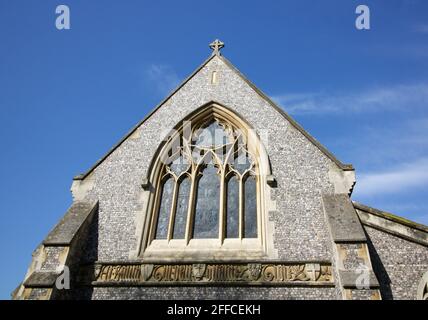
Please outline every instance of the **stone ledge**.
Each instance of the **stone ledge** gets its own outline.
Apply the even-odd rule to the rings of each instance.
[[[339,270],[339,276],[341,280],[342,286],[345,288],[357,288],[357,278],[361,276],[362,276],[361,272]],[[369,273],[369,288],[379,288],[379,283],[373,271],[368,271]]]
[[[173,282],[175,281],[167,282],[152,283],[121,281],[92,281],[89,285],[96,287],[152,287],[156,288],[163,287],[290,287],[295,288],[293,287],[320,288],[335,288],[335,282],[329,282],[299,281],[279,283],[259,282],[216,282],[212,283],[208,282]],[[87,286],[87,283],[82,282],[80,285]]]
[[[34,272],[28,277],[24,283],[25,288],[50,288],[54,285],[56,280],[60,273],[56,272],[37,271],[35,272]]]
[[[322,195],[324,210],[327,217],[331,234],[334,242],[366,242],[366,237],[362,226],[359,220],[355,210],[347,194],[330,194],[328,195]]]
[[[79,202],[74,202],[60,221],[53,229],[48,235],[42,243],[46,246],[69,246],[76,235],[90,214],[96,211],[98,207],[98,201],[90,202]]]
[[[100,286],[198,286],[299,286],[334,286],[335,282],[331,264],[311,263],[298,263],[294,264],[276,263],[228,263],[222,264],[216,263],[156,264],[139,263],[135,264],[100,264],[88,265],[80,269],[79,282],[82,284]]]

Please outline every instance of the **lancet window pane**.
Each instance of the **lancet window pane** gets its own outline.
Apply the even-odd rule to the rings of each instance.
[[[189,167],[189,163],[188,162],[184,157],[180,156],[180,157],[174,160],[169,166],[172,172],[177,176],[187,171]]]
[[[188,207],[190,188],[190,178],[186,178],[180,182],[178,191],[176,211],[175,219],[174,224],[173,239],[184,239],[185,234],[187,217]]]
[[[214,121],[204,128],[199,130],[197,134],[196,138],[194,142],[196,146],[201,147],[216,147],[221,146],[229,142],[229,139],[227,133],[223,128],[217,121]]]
[[[239,183],[238,179],[234,176],[233,176],[228,180],[226,189],[227,195],[226,199],[227,201],[226,209],[227,207],[226,230],[226,238],[239,238]]]
[[[219,229],[219,195],[220,185],[219,178],[217,174],[217,170],[214,166],[210,164],[203,170],[202,175],[198,182],[197,191],[193,238],[217,238]]]
[[[255,177],[250,175],[246,179],[244,185],[244,235],[245,238],[257,238],[257,201],[256,186],[256,182]]]
[[[165,181],[162,187],[162,191],[160,200],[160,204],[159,208],[157,226],[155,239],[167,239],[169,219],[171,210],[174,188],[174,179],[170,178]]]
[[[234,160],[233,164],[233,168],[241,174],[245,173],[244,172],[252,167],[252,160],[246,152],[242,151],[241,150]]]

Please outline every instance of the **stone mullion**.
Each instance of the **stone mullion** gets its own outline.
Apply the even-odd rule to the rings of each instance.
[[[239,223],[238,222],[239,229],[239,233],[238,235],[241,240],[244,238],[244,192],[244,187],[243,178],[241,177],[239,177]]]
[[[169,217],[168,231],[167,236],[167,240],[170,241],[173,237],[174,224],[176,212],[177,201],[178,195],[179,183],[177,179],[174,179],[175,182],[174,187],[172,203],[171,207],[171,211]]]
[[[198,172],[198,168],[197,168],[193,170],[192,169],[192,173],[190,177],[191,181],[191,186],[189,194],[188,210],[187,215],[186,227],[185,232],[185,236],[186,244],[188,244],[191,238],[192,234],[193,225],[194,219],[195,198],[196,192],[197,178]]]
[[[225,172],[224,168],[221,168],[220,181],[220,200],[219,198],[220,203],[219,210],[219,239],[222,244],[224,240],[226,233],[226,216],[225,218],[226,212],[225,207],[226,203],[225,198],[226,200],[225,187]]]

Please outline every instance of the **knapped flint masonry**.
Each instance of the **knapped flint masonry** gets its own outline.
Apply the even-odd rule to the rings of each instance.
[[[428,227],[355,202],[350,199],[355,181],[353,165],[343,164],[236,69],[221,53],[224,43],[216,39],[210,46],[213,51],[208,59],[88,171],[74,178],[72,186],[73,203],[63,218],[34,252],[31,264],[23,281],[11,295],[15,299],[226,299],[428,299]],[[57,284],[64,284],[69,275],[69,289]]]

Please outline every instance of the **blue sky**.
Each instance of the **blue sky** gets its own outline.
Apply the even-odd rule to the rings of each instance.
[[[0,247],[2,254],[0,278],[0,297],[5,300],[22,279],[31,260],[31,253],[71,204],[70,188],[72,177],[87,170],[175,86],[192,72],[211,53],[207,44],[217,37],[226,43],[223,53],[252,81],[275,100],[314,136],[342,161],[355,165],[358,180],[353,199],[403,216],[428,225],[428,2],[423,0],[355,1],[332,0],[316,1],[186,1],[45,1],[0,0],[0,135],[2,143],[0,162],[1,183],[0,188]],[[371,11],[371,30],[361,32],[355,28],[355,8],[360,4],[367,4]],[[69,5],[71,12],[71,29],[60,31],[55,28],[55,7],[60,4]]]

